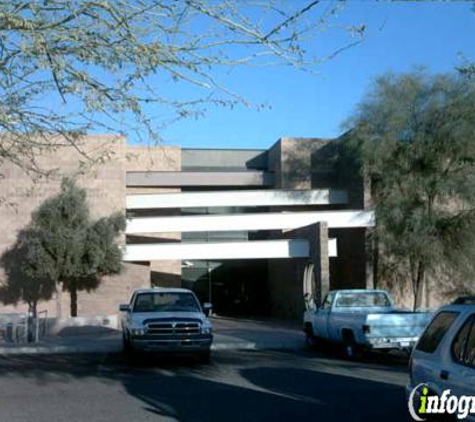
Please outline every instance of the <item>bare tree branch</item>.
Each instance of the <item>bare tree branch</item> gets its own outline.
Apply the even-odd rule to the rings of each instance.
[[[265,1],[159,0],[61,0],[35,1],[12,0],[0,2],[0,161],[9,160],[29,171],[40,172],[34,158],[43,151],[57,147],[62,142],[68,142],[83,153],[78,142],[80,135],[92,131],[120,132],[125,127],[132,132],[140,133],[151,142],[158,142],[164,124],[204,113],[207,106],[234,106],[239,103],[248,106],[249,102],[238,93],[230,90],[220,76],[221,69],[243,66],[287,65],[311,71],[323,61],[328,60],[359,43],[364,29],[355,35],[355,28],[346,28],[348,40],[332,52],[315,57],[307,51],[310,40],[329,28],[342,2],[321,4],[318,0],[296,1],[273,0]],[[170,94],[174,84],[192,85],[190,96]],[[167,115],[159,119],[146,107],[152,103]]]

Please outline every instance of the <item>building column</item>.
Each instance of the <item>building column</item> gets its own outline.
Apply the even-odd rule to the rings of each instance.
[[[330,267],[328,245],[329,240],[328,231],[328,224],[325,222],[319,222],[314,225],[315,228],[314,233],[314,241],[310,242],[311,248],[311,258],[314,264],[314,276],[316,288],[316,299],[318,304],[321,305],[323,299],[330,289]]]

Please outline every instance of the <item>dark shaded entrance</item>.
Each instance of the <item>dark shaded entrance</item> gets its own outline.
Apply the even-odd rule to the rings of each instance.
[[[267,259],[247,259],[245,260],[201,261],[182,261],[182,286],[194,290],[201,302],[212,301],[215,314],[221,315],[250,317],[255,316],[270,316],[270,309],[267,269]]]

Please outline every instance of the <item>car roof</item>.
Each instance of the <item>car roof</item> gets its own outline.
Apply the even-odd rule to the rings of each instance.
[[[437,312],[446,311],[452,311],[461,312],[469,311],[467,312],[475,311],[475,304],[448,304],[450,305],[441,306],[443,307],[439,308]]]
[[[136,289],[133,294],[146,293],[193,293],[191,290],[183,288],[158,287],[155,287],[151,288],[146,288]]]

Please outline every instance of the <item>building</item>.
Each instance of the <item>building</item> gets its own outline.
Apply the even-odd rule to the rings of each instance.
[[[123,136],[90,136],[82,140],[85,156],[67,144],[54,153],[37,158],[41,167],[53,170],[53,176],[33,184],[30,176],[11,163],[5,163],[1,169],[0,190],[10,204],[0,207],[0,252],[14,243],[18,231],[28,224],[31,213],[43,200],[58,192],[62,175],[76,175],[80,185],[86,188],[93,216],[98,217],[120,210],[127,213],[127,229],[123,239],[125,270],[122,275],[107,278],[94,293],[81,292],[78,301],[78,315],[116,314],[117,305],[127,299],[134,288],[152,285],[190,287],[204,301],[211,299],[218,313],[244,315],[271,315],[285,317],[299,317],[304,307],[304,294],[322,296],[328,288],[368,287],[372,285],[372,269],[368,243],[368,232],[374,223],[374,215],[369,209],[369,193],[360,171],[351,158],[341,153],[341,143],[337,140],[282,138],[267,150],[187,149],[168,146],[149,147],[127,145]],[[63,294],[56,298],[68,310],[68,296]],[[54,315],[55,306],[53,302],[42,304]],[[91,168],[87,165],[89,161],[96,163]]]

